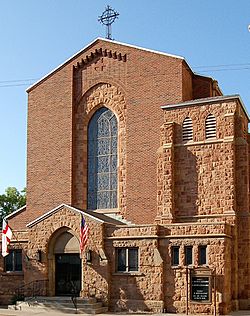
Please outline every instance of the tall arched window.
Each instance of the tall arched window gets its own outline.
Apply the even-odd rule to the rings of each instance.
[[[216,119],[214,115],[213,114],[209,114],[206,119],[205,123],[205,127],[206,139],[215,138],[216,138]]]
[[[113,112],[105,107],[103,107],[97,110],[91,119],[88,128],[88,209],[108,209],[117,207],[117,133],[117,120]]]
[[[193,132],[192,119],[188,117],[186,117],[183,122],[182,129],[182,137],[183,141],[188,141],[193,139]]]

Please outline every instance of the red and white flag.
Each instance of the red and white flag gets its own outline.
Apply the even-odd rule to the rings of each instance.
[[[10,244],[12,236],[12,232],[10,228],[5,219],[3,219],[2,228],[2,256],[4,257],[8,255],[9,254],[8,245]]]
[[[83,216],[82,214],[81,218],[80,235],[80,252],[82,253],[86,245],[88,239],[88,235],[89,229],[87,225]]]

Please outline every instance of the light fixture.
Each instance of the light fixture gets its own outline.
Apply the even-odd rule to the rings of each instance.
[[[86,261],[87,263],[91,263],[92,261],[92,251],[91,250],[87,250],[86,253]]]

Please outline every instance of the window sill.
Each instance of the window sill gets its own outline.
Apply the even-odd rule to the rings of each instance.
[[[141,272],[116,272],[111,275],[115,276],[144,276],[145,274]]]
[[[6,275],[11,276],[23,276],[24,274],[24,272],[22,271],[5,271],[7,272],[3,272],[2,275],[5,276],[5,275],[8,276]]]
[[[172,265],[171,268],[174,269],[180,269],[182,267],[179,265]]]

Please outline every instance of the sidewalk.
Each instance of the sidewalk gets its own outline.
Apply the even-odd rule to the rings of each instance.
[[[30,311],[10,310],[2,308],[0,308],[0,316],[35,316],[35,315],[40,316],[47,315],[54,316],[73,315],[77,315],[74,313],[67,313],[52,311],[47,311],[39,309],[35,310],[34,309]],[[121,314],[117,313],[107,313],[103,314],[99,314],[97,315],[104,316],[120,316],[130,316],[137,315],[141,316],[145,315],[149,316],[185,316],[185,314],[175,314],[171,313],[157,314],[148,314],[150,313],[145,314],[141,313],[142,314],[136,314],[130,313],[126,314],[122,313]],[[228,315],[233,316],[250,316],[250,310],[246,311],[242,311],[234,312]],[[77,314],[80,315],[85,315],[83,314]],[[188,316],[192,316],[191,314]]]

